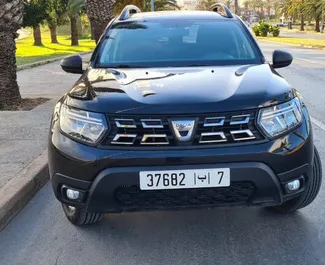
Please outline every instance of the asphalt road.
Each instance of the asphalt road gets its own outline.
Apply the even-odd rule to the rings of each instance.
[[[271,213],[259,208],[237,208],[170,212],[136,213],[106,215],[102,223],[82,228],[75,227],[66,220],[59,204],[54,198],[50,185],[48,183],[0,234],[0,265],[30,264],[35,265],[44,264],[48,265],[55,264],[67,265],[82,264],[100,264],[147,265],[201,264],[226,265],[241,264],[308,265],[325,264],[325,184],[317,200],[309,207],[295,214],[284,216]],[[276,45],[262,44],[263,48],[269,58],[272,49],[290,49],[296,58],[293,66],[280,71],[294,86],[299,87],[309,106],[314,121],[315,141],[320,151],[322,160],[325,166],[325,52],[301,49]]]

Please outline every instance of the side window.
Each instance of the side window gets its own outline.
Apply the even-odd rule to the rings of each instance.
[[[242,34],[237,34],[236,37],[238,45],[239,58],[245,59],[249,59],[253,57],[254,53],[252,49],[251,45],[248,41],[247,38],[244,38],[244,30],[241,30],[240,33]]]
[[[101,53],[101,58],[100,56],[99,63],[101,64],[105,64],[103,63],[113,61],[116,55],[117,42],[116,38],[117,32],[115,31],[111,31],[110,35],[105,37],[107,38],[105,41],[103,45],[104,47]]]

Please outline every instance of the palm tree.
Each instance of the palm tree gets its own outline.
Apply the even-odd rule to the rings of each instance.
[[[323,8],[324,10],[325,5],[324,1],[316,0],[306,0],[304,3],[303,7],[303,11],[306,15],[314,18],[316,22],[315,29],[316,32],[320,32],[320,24],[322,16]]]
[[[146,3],[147,4],[145,0],[117,0],[115,4],[114,5],[114,14],[116,15],[120,14],[123,9],[126,5],[132,4],[137,6],[142,10],[146,9],[145,8]],[[149,3],[149,7],[150,8],[150,2],[152,1],[148,1]],[[149,9],[148,10],[149,11],[151,9]]]
[[[173,9],[179,10],[180,8],[177,4],[176,0],[155,0],[155,11],[171,10],[175,10]],[[148,0],[147,2],[149,2]],[[148,9],[147,11],[149,11]]]
[[[218,2],[218,0],[199,0],[196,7],[197,10],[209,10],[210,7],[214,4]]]
[[[304,31],[305,14],[304,9],[303,10],[305,0],[286,0],[281,4],[280,8],[281,12],[288,16],[292,16],[293,17],[297,15],[299,15],[301,20],[301,26],[300,30],[303,31]]]
[[[79,40],[78,23],[78,19],[80,15],[81,10],[85,7],[85,1],[83,0],[70,0],[68,4],[68,16],[70,20],[71,43],[71,46],[79,46]]]
[[[46,9],[47,16],[46,20],[50,31],[51,39],[51,43],[58,43],[57,34],[57,27],[65,23],[66,21],[66,15],[69,5],[69,0],[47,0],[48,4],[47,11]]]
[[[235,12],[235,14],[238,14],[238,0],[234,0]]]
[[[16,78],[16,63],[15,52],[16,48],[15,39],[17,36],[16,32],[20,27],[22,23],[23,19],[23,0],[6,0],[0,2],[0,70],[0,109],[5,105],[20,101],[21,98]]]
[[[111,20],[114,16],[114,5],[116,1],[114,0],[85,0],[86,11],[91,24],[91,26],[94,32],[95,40],[97,42],[107,25]]]

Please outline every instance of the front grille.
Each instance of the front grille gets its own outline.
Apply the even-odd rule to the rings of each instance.
[[[260,141],[265,139],[256,127],[255,123],[257,111],[249,111],[247,112],[233,112],[217,114],[199,115],[165,115],[167,116],[157,115],[150,116],[142,115],[127,115],[123,116],[109,115],[108,118],[110,126],[110,130],[108,135],[104,140],[102,144],[112,146],[139,146],[143,147],[162,146],[173,146],[196,145],[198,146],[243,143],[253,141]],[[178,140],[170,121],[175,120],[188,120],[195,120],[196,124],[193,133],[193,137],[188,141],[182,142]],[[188,132],[179,131],[180,136],[186,136]]]
[[[191,189],[169,190],[142,191],[138,186],[119,187],[115,191],[115,195],[118,202],[122,206],[139,209],[152,209],[162,207],[169,207],[171,208],[179,206],[187,207],[196,206],[215,206],[248,205],[250,198],[253,194],[256,188],[252,182],[233,182],[230,187],[216,188]]]

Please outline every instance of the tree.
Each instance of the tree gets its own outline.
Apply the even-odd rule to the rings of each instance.
[[[85,1],[83,0],[70,0],[68,6],[68,16],[70,20],[71,41],[71,46],[78,46],[79,44],[78,37],[79,33],[78,26],[78,20],[80,16],[80,15],[85,7]]]
[[[78,25],[78,18],[79,14],[77,13],[70,13],[69,16],[70,22],[71,40],[71,46],[79,46],[79,39],[78,34],[79,36]]]
[[[47,0],[24,0],[24,9],[23,26],[26,27],[32,27],[33,29],[34,43],[35,46],[42,46],[42,40],[41,35],[40,24],[41,24],[47,19],[48,15],[46,12],[48,7],[48,3]]]
[[[114,0],[87,0],[85,1],[86,11],[88,16],[94,33],[96,43],[99,39],[101,35],[105,29],[107,25],[111,20],[114,16],[113,12],[114,10],[114,5],[116,1]]]
[[[281,11],[287,15],[294,17],[298,15],[299,15],[301,19],[301,30],[304,30],[304,25],[305,19],[309,19],[310,20],[315,19],[316,24],[315,27],[315,31],[319,32],[320,30],[320,23],[322,16],[322,12],[325,8],[325,1],[323,0],[284,0],[280,8]]]
[[[238,0],[234,0],[235,12],[235,14],[238,14],[238,10],[239,12],[238,8],[239,8],[238,4]]]
[[[155,10],[155,11],[172,10],[177,10],[181,8],[177,5],[177,1],[175,0],[155,0],[155,6],[154,4]],[[151,0],[145,0],[145,6],[144,10],[146,11],[150,11],[151,9]]]
[[[125,6],[130,4],[134,5],[138,7],[142,10],[149,11],[151,8],[151,0],[117,0],[115,4],[114,5],[114,14],[116,15],[120,14],[123,9]],[[158,0],[154,1],[156,2]],[[148,10],[147,8],[148,6]]]
[[[4,106],[15,102],[19,102],[21,98],[16,78],[16,61],[15,54],[16,46],[15,39],[17,36],[16,32],[20,27],[22,23],[23,17],[23,0],[2,0],[0,3],[0,51],[1,49],[0,58],[0,109]]]
[[[214,4],[218,2],[217,0],[200,0],[197,5],[196,8],[198,10],[209,10],[210,7]]]
[[[316,22],[315,29],[316,32],[320,32],[320,24],[322,16],[323,9],[325,8],[325,4],[324,1],[316,0],[307,0],[305,1],[304,1],[302,9],[303,11],[306,15],[314,18]]]
[[[299,15],[301,20],[301,25],[300,30],[303,31],[304,31],[304,9],[303,11],[304,4],[304,0],[285,0],[280,7],[281,12],[285,14],[287,16],[296,17],[294,16]]]
[[[69,0],[49,0],[48,2],[47,17],[47,23],[50,30],[51,38],[51,43],[58,43],[57,36],[57,26],[64,24],[66,21],[66,14],[68,10],[69,4]]]

